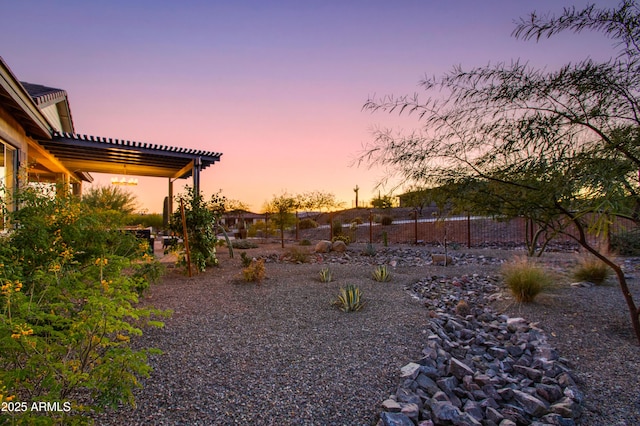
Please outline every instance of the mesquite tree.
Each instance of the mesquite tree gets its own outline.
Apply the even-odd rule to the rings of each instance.
[[[620,263],[590,239],[587,234],[606,235],[613,217],[623,217],[640,222],[640,197],[638,175],[640,162],[640,11],[634,0],[625,0],[614,9],[597,9],[593,5],[581,10],[567,8],[559,17],[531,15],[518,23],[513,34],[517,38],[538,40],[565,31],[591,30],[601,32],[615,43],[617,55],[604,63],[588,59],[550,71],[535,69],[519,61],[467,70],[457,67],[441,77],[424,79],[420,84],[429,95],[424,101],[419,95],[368,99],[365,110],[415,114],[421,121],[421,131],[399,136],[380,130],[361,156],[362,161],[392,167],[404,180],[427,186],[459,188],[452,196],[466,196],[466,202],[474,204],[480,209],[502,215],[525,216],[552,232],[569,235],[583,247],[614,270],[629,310],[634,331],[640,343],[640,311],[634,301]]]

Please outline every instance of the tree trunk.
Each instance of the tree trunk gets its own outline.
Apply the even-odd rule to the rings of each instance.
[[[586,238],[583,224],[569,212],[565,210],[565,214],[570,218],[577,228],[579,233],[579,238],[576,239],[580,245],[614,270],[621,290],[624,298],[627,304],[631,319],[632,326],[639,344],[640,344],[640,311],[637,307],[628,286],[624,272],[618,264],[589,244]]]
[[[619,283],[620,288],[626,301],[631,318],[631,322],[638,342],[640,345],[640,310],[638,310],[628,286],[624,272],[620,266],[599,252],[587,243],[583,245],[581,241],[582,246],[614,270]]]

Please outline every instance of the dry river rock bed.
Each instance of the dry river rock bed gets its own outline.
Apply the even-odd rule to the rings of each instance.
[[[144,297],[143,303],[175,311],[163,329],[149,329],[134,343],[141,347],[157,347],[164,353],[150,357],[153,373],[135,393],[137,408],[124,407],[92,415],[98,425],[235,425],[360,425],[391,424],[490,424],[533,422],[544,424],[612,425],[640,425],[640,349],[631,331],[626,306],[616,285],[571,288],[569,279],[559,273],[557,288],[529,305],[514,305],[497,276],[498,267],[515,253],[502,250],[461,250],[451,253],[456,263],[446,267],[431,264],[429,247],[379,248],[375,256],[362,256],[357,246],[342,254],[312,255],[312,263],[297,264],[287,260],[286,252],[273,244],[246,251],[249,256],[266,258],[266,279],[259,285],[243,282],[238,250],[234,259],[221,252],[221,266],[189,279],[174,269]],[[361,288],[366,305],[361,312],[343,313],[330,304],[342,286],[353,283]],[[561,271],[573,263],[570,253],[550,253],[546,261],[551,269]],[[381,284],[370,279],[375,264],[391,264],[392,280]],[[323,283],[318,280],[319,269],[327,266],[333,271],[334,282]],[[508,409],[481,401],[500,395]],[[625,266],[631,276],[637,273],[638,262],[631,260]],[[635,297],[640,299],[637,280],[630,280]],[[461,299],[468,303],[468,311],[456,309]],[[508,378],[496,366],[507,364]]]

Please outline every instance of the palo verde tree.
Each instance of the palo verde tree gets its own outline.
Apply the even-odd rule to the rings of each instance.
[[[607,264],[614,270],[629,310],[634,331],[640,343],[640,311],[633,300],[621,265],[588,237],[589,232],[605,237],[613,218],[622,217],[639,222],[640,204],[638,173],[640,161],[640,9],[634,0],[624,0],[614,9],[599,9],[589,6],[581,10],[568,8],[558,17],[532,14],[518,22],[513,34],[516,38],[540,40],[564,31],[580,32],[590,30],[602,33],[615,43],[616,55],[604,63],[588,59],[553,70],[539,70],[519,61],[465,70],[457,66],[441,77],[424,79],[420,84],[428,94],[425,100],[418,95],[399,97],[390,96],[368,100],[364,109],[417,115],[423,130],[398,137],[387,131],[378,131],[361,156],[361,161],[393,167],[406,180],[431,187],[451,185],[469,189],[468,193],[481,190],[481,196],[467,198],[485,209],[499,205],[495,212],[524,215],[552,232],[563,233],[573,238],[587,251]]]
[[[271,201],[265,204],[265,211],[273,216],[276,225],[280,231],[282,249],[284,247],[284,230],[289,227],[295,224],[295,211],[300,208],[300,202],[298,197],[292,196],[285,192],[278,196],[274,195]]]

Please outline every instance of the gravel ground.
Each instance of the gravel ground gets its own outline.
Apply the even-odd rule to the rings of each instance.
[[[267,280],[260,285],[246,283],[240,279],[240,260],[221,255],[221,266],[191,279],[171,270],[160,284],[154,286],[144,302],[162,309],[173,309],[174,313],[163,329],[149,329],[136,344],[160,348],[164,353],[151,359],[154,370],[142,389],[136,392],[137,409],[124,408],[94,415],[97,425],[246,425],[371,425],[377,422],[380,403],[394,392],[399,383],[399,368],[411,361],[421,358],[429,312],[403,289],[426,275],[493,274],[497,265],[438,267],[397,267],[389,283],[379,283],[370,279],[372,266],[359,264],[331,264],[335,282],[322,283],[316,278],[321,264],[267,263]],[[585,411],[579,425],[640,425],[640,350],[631,331],[626,307],[616,286],[572,289],[566,283],[533,304],[518,306],[503,300],[496,305],[497,310],[534,321],[550,334],[550,343],[572,362],[579,384],[586,395]],[[367,304],[362,312],[344,314],[330,304],[340,287],[352,283],[360,286]],[[558,270],[567,265],[567,255],[552,253],[549,259]],[[275,245],[247,251],[251,256],[281,252]],[[631,283],[639,301],[637,280]],[[511,257],[508,251],[494,256]]]
[[[511,316],[522,316],[538,324],[549,335],[549,343],[557,348],[561,354],[571,362],[576,381],[585,395],[584,412],[578,424],[593,426],[613,425],[622,426],[640,425],[640,348],[631,327],[627,306],[618,285],[613,280],[606,285],[589,288],[572,288],[566,284],[549,293],[540,296],[530,305],[502,305],[498,307]],[[640,289],[637,266],[640,260],[636,258],[632,263],[636,267],[629,267],[627,274],[633,277],[629,282],[636,303],[640,302]]]

